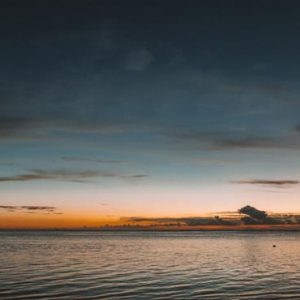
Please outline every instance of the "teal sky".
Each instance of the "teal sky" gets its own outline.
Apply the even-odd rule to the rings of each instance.
[[[0,5],[1,42],[0,57],[0,165],[1,213],[8,214],[5,206],[52,206],[64,213],[98,213],[100,217],[108,216],[165,215],[195,215],[212,211],[235,210],[244,205],[250,204],[266,210],[283,211],[300,211],[299,195],[300,105],[299,71],[300,33],[299,6],[297,1],[104,1],[18,1],[3,0]]]

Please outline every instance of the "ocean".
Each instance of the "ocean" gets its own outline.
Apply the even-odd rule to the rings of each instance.
[[[62,231],[0,231],[0,299],[161,299],[300,299],[300,232],[244,232],[222,231],[182,232],[132,232]]]

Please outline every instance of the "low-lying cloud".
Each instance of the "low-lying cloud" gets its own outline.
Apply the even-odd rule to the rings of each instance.
[[[0,205],[0,209],[6,210],[8,212],[17,212],[19,211],[29,213],[41,212],[49,214],[63,214],[62,212],[58,212],[57,209],[57,207],[51,206],[40,206],[26,205],[22,206],[8,205]]]
[[[230,220],[219,216],[216,216],[212,217],[195,217],[173,218],[167,218],[169,217],[163,218],[147,218],[139,217],[123,218],[127,221],[132,222],[136,224],[142,223],[146,223],[153,226],[180,226],[184,225],[189,226],[212,225],[235,225],[236,221],[237,220]]]
[[[185,217],[177,218],[167,217],[161,218],[139,217],[121,218],[122,221],[127,222],[133,226],[151,227],[160,226],[174,226],[178,227],[183,226],[204,226],[209,225],[213,226],[217,225],[226,226],[253,225],[271,225],[300,224],[300,215],[296,214],[279,214],[269,213],[269,214],[265,211],[257,209],[254,207],[247,205],[240,209],[236,212],[220,212],[213,216]]]
[[[300,183],[300,181],[296,180],[285,179],[281,180],[267,179],[251,179],[249,180],[243,180],[231,181],[234,183],[241,184],[260,185],[266,186],[281,187],[288,187],[292,186],[297,185]]]
[[[9,176],[4,176],[0,177],[0,182],[23,182],[39,180],[57,180],[62,181],[81,182],[85,182],[89,179],[94,178],[115,178],[131,180],[134,179],[140,179],[149,176],[145,174],[128,174],[118,173],[103,171],[95,171],[91,170],[81,171],[76,171],[54,170],[47,170],[31,169],[28,173],[20,174]]]

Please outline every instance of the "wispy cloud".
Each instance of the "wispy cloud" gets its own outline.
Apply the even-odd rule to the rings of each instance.
[[[3,205],[0,205],[0,209],[11,210],[15,210],[19,207],[17,206]]]
[[[74,162],[85,162],[98,163],[102,164],[103,163],[108,163],[117,164],[122,163],[125,161],[119,160],[115,160],[97,159],[89,158],[71,157],[62,157],[61,159],[65,161]]]
[[[127,58],[125,62],[125,67],[130,70],[137,71],[142,71],[146,70],[154,58],[152,54],[148,49],[144,48],[140,48],[140,49],[130,51]]]
[[[193,161],[197,164],[204,165],[218,165],[216,166],[223,165],[228,165],[237,164],[241,162],[237,160],[231,160],[219,158],[204,158],[200,159],[197,159]]]
[[[0,116],[0,139],[22,139],[20,140],[29,139],[42,139],[55,136],[61,133],[97,133],[104,134],[119,133],[127,130],[129,124],[122,124],[110,122],[89,120],[67,119],[35,118],[37,117],[16,117]]]
[[[33,128],[37,128],[40,124],[41,122],[42,121],[35,118],[19,117],[14,117],[0,116],[0,139],[10,138],[24,134],[24,133]]]
[[[171,134],[175,140],[183,145],[188,147],[215,150],[245,149],[277,149],[275,148],[281,149],[285,148],[287,149],[300,148],[300,140],[291,135],[281,136],[258,136],[247,134],[247,132],[236,131],[212,132],[208,132],[192,130],[187,130],[185,131],[181,131]]]
[[[81,182],[85,182],[91,178],[115,178],[131,180],[134,179],[140,179],[149,176],[145,174],[129,174],[117,173],[102,171],[95,171],[91,170],[81,171],[76,171],[54,170],[45,170],[34,169],[29,171],[29,172],[24,174],[20,174],[9,176],[4,176],[0,177],[0,182],[22,182],[40,180],[55,180],[62,181]]]
[[[13,212],[20,211],[28,213],[43,212],[47,213],[48,214],[64,214],[61,212],[57,212],[57,207],[49,206],[35,206],[29,205],[31,206],[25,206],[5,205],[0,205],[0,209],[6,210],[8,212]]]
[[[248,180],[242,180],[232,181],[232,183],[242,184],[259,185],[267,186],[280,187],[288,187],[296,185],[297,185],[300,183],[298,180],[282,179],[284,180],[265,179],[252,179]]]
[[[7,167],[15,166],[15,164],[11,162],[0,162],[0,165],[3,166],[9,166]]]
[[[56,210],[56,207],[48,206],[21,206],[21,209],[30,210],[52,210],[50,211]]]

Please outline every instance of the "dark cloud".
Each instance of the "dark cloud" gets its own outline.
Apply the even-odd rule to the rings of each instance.
[[[60,212],[57,212],[57,207],[49,206],[16,206],[6,205],[2,205],[1,204],[0,209],[3,209],[9,212],[24,211],[22,212],[30,213],[41,212],[45,212],[48,214],[56,214]]]
[[[300,224],[300,216],[296,214],[269,214],[265,211],[257,209],[254,207],[247,205],[237,211],[237,213],[233,212],[220,212],[219,215],[211,216],[188,217],[176,218],[168,217],[160,218],[138,217],[121,218],[121,221],[130,223],[134,225],[141,226],[194,226],[217,225],[221,225],[225,226],[230,225],[271,225],[294,224]]]
[[[16,136],[20,136],[32,128],[36,128],[40,125],[41,121],[34,118],[18,117],[14,117],[0,116],[0,139],[15,137]]]
[[[102,134],[115,133],[119,133],[127,130],[129,125],[128,123],[124,124],[114,123],[102,121],[84,120],[76,119],[72,118],[68,119],[54,118],[52,119],[48,117],[43,118],[27,117],[14,117],[0,116],[0,139],[37,139],[41,138],[54,137],[62,133],[72,134],[81,133],[97,133]]]
[[[244,137],[240,137],[232,138],[228,137],[216,139],[212,141],[214,146],[225,149],[244,148],[287,148],[293,145],[284,143],[284,141],[277,138],[263,137],[255,137],[248,136]]]
[[[15,210],[19,207],[15,206],[2,205],[1,204],[0,209],[13,210]]]
[[[259,210],[254,207],[247,205],[237,211],[241,214],[246,215],[241,218],[241,222],[246,225],[256,225],[260,224],[260,225],[264,224],[271,225],[276,225],[288,223],[292,220],[288,217],[283,218],[279,218],[273,217],[268,215],[265,211]]]
[[[181,218],[156,218],[140,217],[131,217],[127,218],[122,218],[120,219],[134,222],[149,222],[149,221],[153,222],[157,222],[161,223],[166,222],[171,222],[181,220]]]
[[[136,179],[144,178],[149,175],[143,174],[125,174],[117,173],[102,171],[94,171],[90,170],[84,171],[76,171],[54,170],[42,170],[34,169],[29,171],[29,173],[9,176],[0,177],[0,182],[22,182],[38,180],[56,180],[76,182],[84,182],[91,178],[115,178],[131,180]]]
[[[65,161],[74,162],[83,162],[100,163],[108,163],[117,164],[122,163],[125,161],[119,160],[115,160],[97,159],[89,158],[71,157],[62,157],[61,159]]]
[[[34,119],[27,118],[21,117],[11,117],[1,116],[0,119],[0,127],[1,133],[6,131],[7,132],[13,132],[22,128],[30,127],[37,124],[36,120]]]
[[[246,214],[255,219],[261,220],[265,220],[267,217],[267,213],[264,211],[259,210],[251,206],[248,205],[243,207],[237,212],[244,214]]]
[[[260,220],[258,220],[254,218],[246,216],[245,216],[241,218],[241,222],[246,225],[261,225],[264,223]]]
[[[32,210],[52,210],[50,211],[56,210],[56,207],[48,206],[21,206],[21,209]]]
[[[283,180],[257,179],[253,179],[249,180],[241,180],[233,181],[233,183],[242,184],[262,185],[268,186],[283,187],[287,187],[299,184],[300,182],[297,180]]]
[[[131,175],[131,178],[138,178],[136,179],[141,178],[145,178],[149,176],[150,175],[144,174],[134,174],[136,175]]]
[[[256,136],[250,135],[245,132],[241,131],[232,130],[221,132],[206,132],[191,130],[187,130],[189,131],[185,131],[174,133],[175,140],[179,142],[184,145],[195,148],[200,148],[214,150],[246,149],[261,149],[276,148],[280,149],[287,148],[287,149],[300,147],[300,140],[295,138],[294,136],[275,136],[271,137],[265,136]]]
[[[124,218],[124,220],[131,222],[138,223],[142,223],[155,224],[163,226],[171,226],[185,225],[189,226],[210,225],[235,225],[236,223],[233,219],[231,220],[219,217],[220,216],[216,216],[212,217],[197,217],[175,218],[148,218],[138,217]]]

